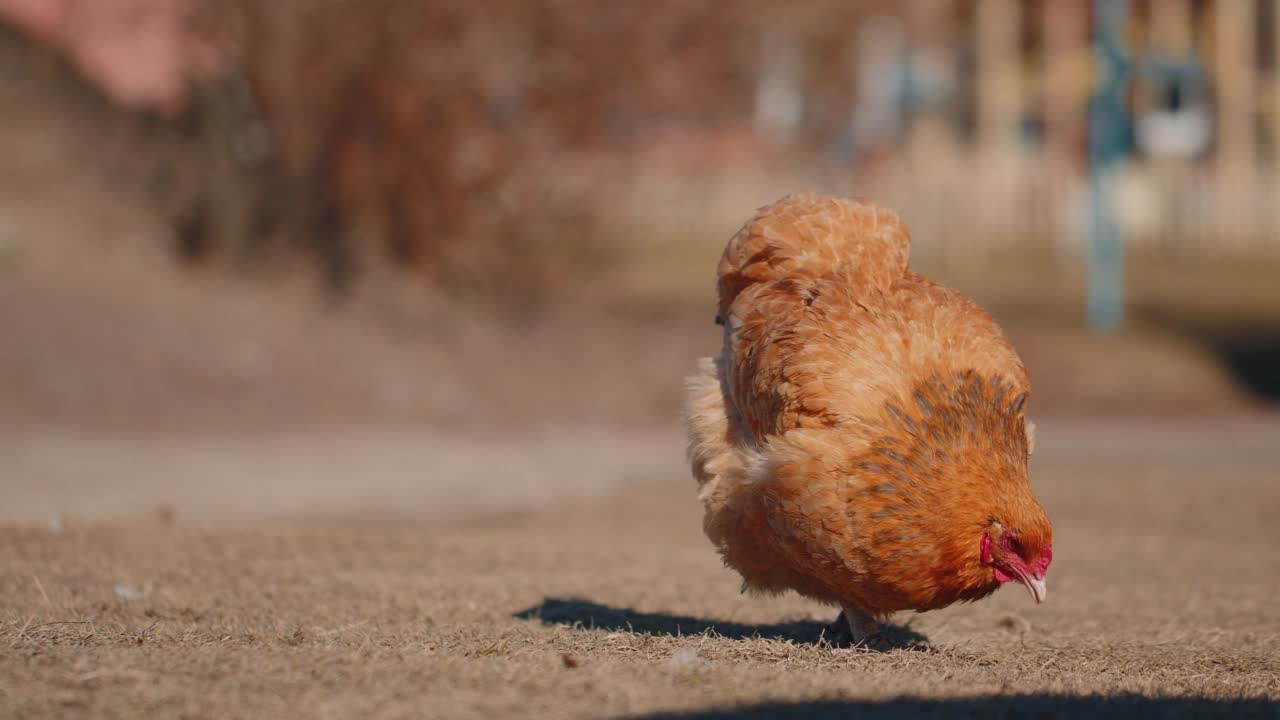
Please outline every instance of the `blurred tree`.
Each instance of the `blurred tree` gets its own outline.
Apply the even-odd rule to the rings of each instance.
[[[787,62],[799,98],[850,96],[849,31],[871,4],[818,0],[785,10],[762,0],[664,0],[606,3],[583,0],[490,0],[481,4],[462,0],[279,0],[269,3],[228,0],[234,11],[222,20],[237,74],[251,91],[248,104],[236,81],[214,84],[197,110],[208,153],[221,154],[229,144],[261,147],[266,173],[253,158],[241,168],[213,159],[193,166],[206,176],[190,184],[201,189],[182,214],[186,236],[201,238],[205,252],[219,246],[256,247],[272,237],[292,238],[321,257],[333,288],[344,288],[360,259],[382,255],[446,286],[526,294],[558,281],[566,264],[583,252],[606,205],[584,195],[601,191],[592,173],[600,158],[614,158],[609,176],[625,177],[627,149],[662,127],[728,128],[750,120],[758,80]],[[801,141],[832,138],[847,112],[799,107]],[[804,47],[803,58],[771,56],[766,31],[785,47]],[[256,127],[265,130],[266,143],[235,139]],[[247,168],[256,173],[247,194],[243,190]],[[224,106],[252,107],[254,118]]]

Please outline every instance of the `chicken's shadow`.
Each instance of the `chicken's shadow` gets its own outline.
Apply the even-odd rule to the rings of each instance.
[[[662,636],[694,635],[709,632],[731,640],[767,639],[816,644],[830,638],[827,624],[814,621],[800,621],[772,624],[747,624],[663,613],[646,613],[624,608],[616,608],[580,599],[545,598],[540,604],[515,613],[513,617],[526,620],[539,620],[545,624],[620,632],[632,632]],[[928,638],[904,625],[882,623],[881,633],[891,649],[925,650],[931,647]]]

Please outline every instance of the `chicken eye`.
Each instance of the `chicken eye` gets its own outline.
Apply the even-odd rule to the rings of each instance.
[[[1010,536],[1008,540],[1008,544],[1011,550],[1020,555],[1022,555],[1023,549],[1021,544],[1019,540],[1015,537]]]

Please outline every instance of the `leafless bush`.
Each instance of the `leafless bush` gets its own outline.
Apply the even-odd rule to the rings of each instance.
[[[655,127],[731,125],[749,120],[754,73],[762,61],[758,29],[775,21],[766,4],[721,0],[602,3],[585,0],[491,0],[482,4],[458,0],[278,0],[267,4],[244,0],[208,14],[232,55],[231,74],[206,87],[194,112],[196,135],[207,140],[177,224],[183,249],[193,257],[231,248],[254,250],[290,243],[305,248],[321,261],[333,288],[345,288],[358,268],[368,263],[395,262],[445,287],[527,296],[566,279],[572,264],[590,256],[601,217],[610,211],[601,176],[625,183],[629,143]],[[831,18],[851,18],[856,12],[837,2],[824,13],[790,14],[787,21],[829,41],[843,34]],[[814,79],[843,75],[822,64]]]

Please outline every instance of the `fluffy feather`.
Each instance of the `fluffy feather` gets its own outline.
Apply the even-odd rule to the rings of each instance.
[[[702,360],[688,384],[686,412],[690,460],[705,510],[704,529],[729,566],[741,573],[745,589],[764,592],[794,591],[823,602],[842,605],[847,616],[880,617],[897,610],[926,610],[985,596],[1023,569],[1042,594],[1051,541],[1050,523],[1028,484],[1029,426],[1024,414],[1030,390],[1027,371],[991,316],[959,294],[909,270],[909,233],[895,213],[857,200],[815,195],[790,196],[762,209],[729,241],[719,265],[719,311],[725,334],[721,356]]]

